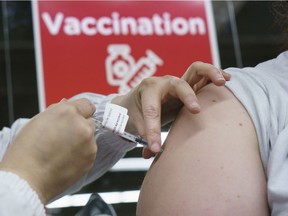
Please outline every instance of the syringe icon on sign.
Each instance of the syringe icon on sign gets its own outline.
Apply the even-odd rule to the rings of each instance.
[[[106,59],[105,66],[106,64],[106,70],[107,80],[109,84],[115,86],[119,86],[118,93],[125,93],[137,86],[143,79],[155,74],[157,70],[157,66],[163,65],[162,59],[151,50],[146,50],[146,56],[142,57],[136,62],[130,52],[131,50],[130,46],[126,44],[112,44],[108,46],[107,50],[109,54]]]
[[[157,56],[153,51],[147,49],[146,54],[148,56],[140,58],[135,65],[133,65],[131,69],[131,73],[127,76],[124,79],[122,83],[119,88],[119,92],[121,93],[125,93],[137,86],[143,79],[153,75],[156,71],[157,69],[157,65],[159,66],[163,65],[163,63],[162,59]]]

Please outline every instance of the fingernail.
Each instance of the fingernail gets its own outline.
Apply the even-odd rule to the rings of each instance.
[[[225,79],[221,71],[219,70],[218,69],[217,79],[220,80],[225,80]]]
[[[158,153],[160,150],[160,145],[158,143],[154,142],[155,143],[152,143],[151,147],[151,151],[155,153]]]
[[[200,105],[196,102],[192,102],[191,104],[191,108],[194,109],[200,109]]]

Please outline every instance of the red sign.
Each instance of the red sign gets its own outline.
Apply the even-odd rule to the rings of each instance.
[[[219,67],[218,52],[211,6],[211,2],[207,1],[91,1],[33,1],[33,13],[36,48],[36,54],[40,107],[42,111],[49,104],[57,102],[64,97],[68,98],[82,92],[95,92],[103,94],[107,94],[119,92],[124,93],[137,85],[144,78],[150,76],[160,76],[168,74],[177,76],[181,76],[193,61],[202,61],[212,63]]]

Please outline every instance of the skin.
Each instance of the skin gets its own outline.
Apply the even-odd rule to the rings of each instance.
[[[196,114],[200,112],[201,108],[195,93],[200,89],[212,81],[217,86],[223,86],[226,81],[230,79],[230,75],[210,64],[199,62],[194,62],[189,67],[182,77],[180,79],[174,76],[152,77],[145,79],[133,90],[129,93],[123,96],[116,97],[113,102],[122,106],[128,108],[129,121],[126,130],[132,133],[138,134],[148,140],[149,148],[144,148],[143,155],[144,158],[149,158],[160,152],[161,144],[161,127],[173,120],[180,109],[184,105],[190,113]]]
[[[47,108],[44,112],[40,113],[33,118],[24,126],[9,147],[3,159],[0,164],[0,170],[12,172],[26,180],[37,193],[43,204],[47,204],[51,199],[60,194],[79,180],[91,169],[95,160],[97,151],[97,145],[95,139],[95,125],[91,118],[90,118],[95,111],[95,106],[85,98],[73,101],[64,100]],[[226,79],[230,79],[229,75],[211,65],[200,62],[196,62],[190,66],[182,78],[170,76],[160,77],[154,77],[143,80],[141,84],[128,94],[116,97],[112,102],[127,108],[129,111],[130,119],[127,126],[127,131],[137,133],[144,137],[146,137],[149,143],[149,149],[144,150],[143,156],[147,158],[160,151],[160,141],[161,124],[164,124],[172,120],[183,104],[192,113],[197,113],[201,110],[193,89],[197,90],[211,81],[218,85],[224,85]],[[161,113],[165,116],[161,122]]]
[[[95,106],[89,101],[84,99],[68,102],[64,100],[57,104],[51,106],[45,111],[37,115],[25,126],[22,129],[8,149],[0,165],[1,170],[9,171],[15,173],[27,181],[30,185],[37,193],[43,204],[48,202],[51,198],[62,192],[78,180],[90,170],[96,157],[97,147],[94,135],[95,129],[95,125],[90,117],[95,111]]]
[[[202,108],[201,113],[193,116],[186,108],[182,109],[173,125],[165,142],[163,154],[159,154],[145,177],[141,190],[137,208],[137,216],[147,215],[152,216],[163,215],[168,216],[172,215],[221,216],[243,216],[262,216],[269,215],[266,190],[266,180],[260,157],[255,129],[251,120],[245,109],[227,88],[223,87],[218,88],[210,84],[199,92],[197,96]]]

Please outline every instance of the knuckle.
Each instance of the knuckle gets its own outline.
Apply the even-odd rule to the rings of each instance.
[[[90,140],[93,136],[95,131],[94,128],[86,124],[81,128],[80,132],[85,140]]]
[[[76,127],[74,130],[75,136],[78,137],[79,141],[82,143],[87,143],[91,142],[91,139],[94,138],[95,131],[95,127],[93,126],[85,120],[82,120],[82,118],[79,122],[79,120],[73,123],[77,126]]]
[[[59,105],[60,104],[58,104],[55,103],[50,105],[46,108],[49,109],[53,109]]]
[[[82,99],[87,105],[87,107],[88,105],[91,110],[91,113],[94,113],[96,109],[95,105],[88,99],[86,98],[82,98]]]
[[[145,86],[149,86],[157,84],[157,77],[149,77],[144,79],[143,79],[140,84],[140,86],[145,87]]]
[[[75,106],[71,105],[72,104],[64,103],[66,104],[61,104],[59,107],[59,113],[62,115],[73,115],[77,114],[77,110]]]
[[[169,75],[166,75],[162,76],[163,81],[164,80],[169,81],[176,78],[175,76]],[[161,78],[161,77],[160,76],[160,78]]]
[[[158,84],[159,86],[158,78],[156,77],[150,77],[143,79],[139,85],[138,84],[137,91],[137,96],[138,94],[140,99],[142,97],[140,96],[148,90],[146,89],[151,89],[157,87]]]
[[[160,117],[159,108],[155,106],[151,105],[147,105],[149,106],[144,107],[143,111],[143,115],[144,119],[153,119],[158,118]]]
[[[203,65],[203,62],[201,61],[196,61],[192,63],[189,67],[189,69],[197,68],[201,66],[202,63]]]
[[[185,81],[184,80],[177,77],[172,77],[174,76],[170,77],[170,85],[174,87],[175,88],[179,87],[187,82]]]

